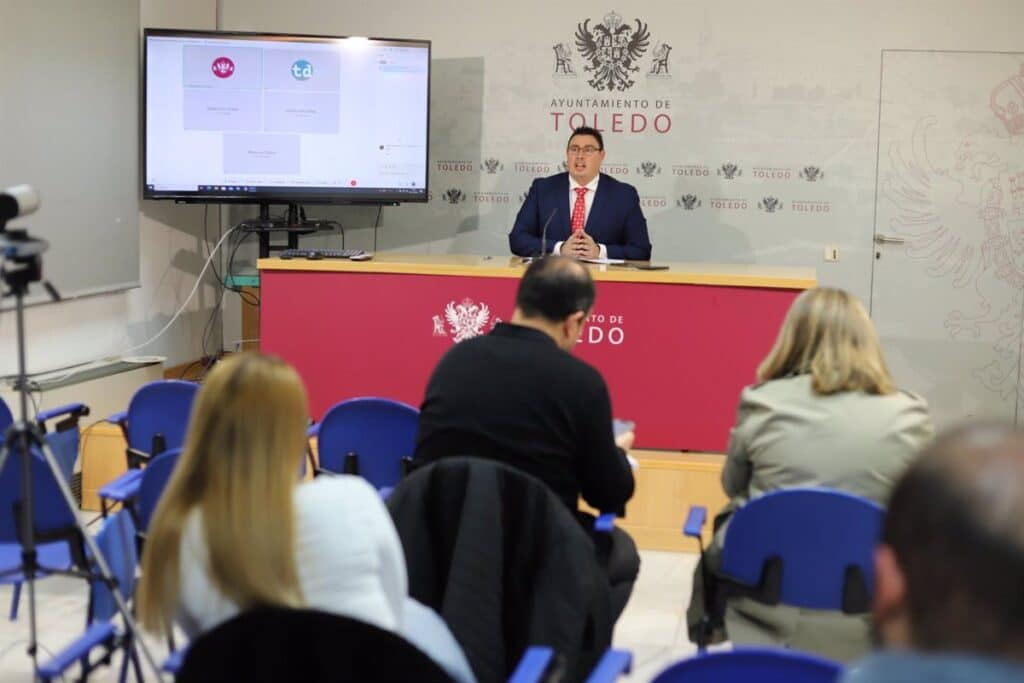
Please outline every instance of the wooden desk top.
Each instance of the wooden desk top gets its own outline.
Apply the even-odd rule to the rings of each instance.
[[[342,259],[329,259],[317,260],[268,258],[257,260],[259,270],[293,271],[387,273],[517,278],[521,277],[525,266],[518,257],[435,254],[413,254],[401,252],[377,252],[372,260],[359,262]],[[690,284],[747,287],[766,287],[788,289],[807,289],[816,286],[816,273],[813,267],[764,266],[749,264],[673,263],[656,261],[656,263],[670,266],[665,270],[644,271],[625,265],[589,265],[593,278],[600,281]]]

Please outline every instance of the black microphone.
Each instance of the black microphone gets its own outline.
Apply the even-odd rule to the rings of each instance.
[[[557,212],[557,205],[553,210],[544,224],[542,228],[540,258],[547,256],[546,245],[546,232],[550,223]]]
[[[30,214],[37,210],[39,206],[39,197],[30,185],[18,185],[7,188],[0,193],[0,230],[10,219]]]

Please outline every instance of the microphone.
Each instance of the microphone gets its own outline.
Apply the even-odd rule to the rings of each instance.
[[[546,232],[550,223],[557,212],[557,205],[553,210],[544,224],[542,228],[540,258],[547,256],[546,245]]]
[[[0,192],[0,230],[9,219],[31,214],[39,208],[39,198],[34,189],[28,185],[24,184],[10,187]]]

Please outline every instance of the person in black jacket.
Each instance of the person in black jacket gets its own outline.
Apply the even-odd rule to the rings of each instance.
[[[576,514],[580,495],[593,508],[622,515],[635,486],[625,452],[633,443],[632,431],[614,438],[610,399],[604,380],[595,369],[569,353],[579,338],[594,302],[595,290],[588,270],[575,260],[557,255],[534,261],[527,270],[518,289],[515,311],[510,322],[497,324],[490,334],[457,343],[440,361],[429,382],[421,409],[419,434],[414,459],[417,465],[452,456],[472,456],[504,462],[542,480]],[[613,614],[617,617],[626,604],[639,569],[639,557],[631,537],[617,527],[612,534],[608,570],[613,593]]]

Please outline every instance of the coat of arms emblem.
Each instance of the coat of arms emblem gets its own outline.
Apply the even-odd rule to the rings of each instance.
[[[491,316],[490,308],[484,303],[477,303],[467,297],[460,302],[451,301],[445,306],[444,317],[453,340],[457,343],[482,334]],[[447,336],[441,317],[436,314],[433,318],[433,336]],[[495,323],[499,322],[495,318]]]
[[[504,169],[503,165],[497,158],[488,158],[481,163],[488,174],[494,174]]]
[[[623,23],[622,17],[613,11],[604,16],[602,23],[595,24],[591,30],[589,19],[578,25],[575,37],[576,46],[584,60],[590,61],[583,70],[594,75],[588,82],[595,90],[624,91],[635,84],[630,75],[640,70],[634,63],[642,58],[649,44],[649,31],[639,18],[635,20],[636,27]]]
[[[644,161],[637,167],[637,172],[647,178],[650,178],[657,174],[660,174],[661,170],[658,164],[652,161]]]
[[[737,165],[730,162],[727,162],[718,169],[718,175],[727,180],[732,180],[737,177],[742,175],[742,170]]]
[[[813,166],[805,166],[799,173],[801,178],[809,182],[816,182],[824,177],[824,173],[820,168]]]
[[[686,194],[681,196],[679,200],[677,200],[677,206],[681,207],[686,210],[691,210],[701,206],[701,202],[697,196],[692,194]]]
[[[770,196],[764,198],[758,202],[758,207],[768,213],[773,213],[782,210],[782,203],[775,197]]]
[[[442,197],[447,202],[454,205],[465,201],[466,197],[464,192],[457,188],[450,188],[443,193]]]

